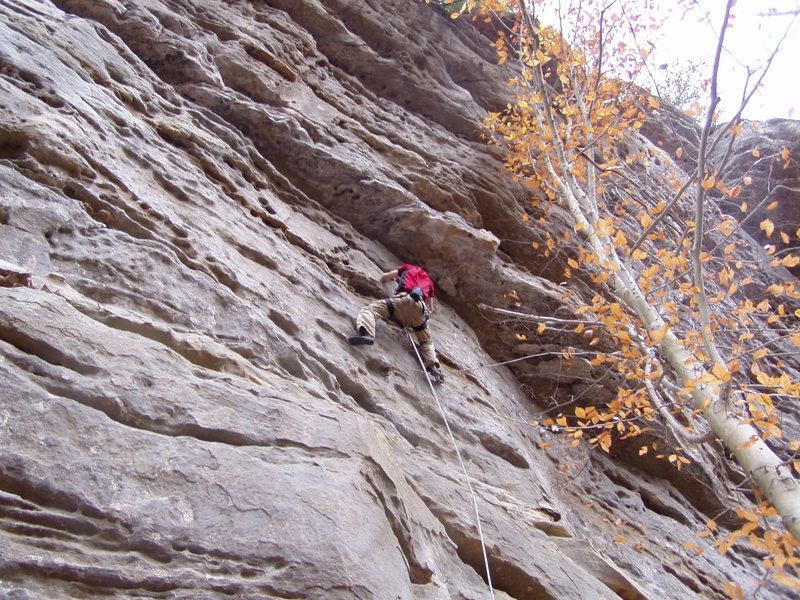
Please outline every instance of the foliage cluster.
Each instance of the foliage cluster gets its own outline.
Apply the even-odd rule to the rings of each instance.
[[[565,278],[579,278],[595,290],[594,297],[577,312],[573,328],[580,334],[590,322],[594,334],[613,341],[614,351],[594,354],[592,365],[613,370],[623,382],[615,399],[603,404],[584,403],[544,424],[564,427],[574,438],[586,438],[607,453],[616,439],[636,437],[657,422],[673,437],[674,447],[662,455],[679,469],[693,460],[686,448],[707,438],[706,429],[723,441],[746,473],[760,499],[757,506],[731,506],[742,527],[724,534],[712,519],[701,536],[719,536],[715,544],[722,553],[742,539],[765,556],[764,567],[780,582],[800,590],[800,483],[800,441],[784,439],[780,409],[800,398],[800,375],[798,368],[800,285],[782,269],[800,265],[800,255],[788,251],[779,256],[772,245],[765,256],[755,256],[738,233],[754,207],[741,206],[742,220],[719,211],[720,202],[734,202],[751,180],[747,174],[732,182],[722,177],[723,164],[711,164],[711,148],[728,148],[743,126],[738,120],[716,126],[716,81],[725,26],[709,80],[710,106],[707,111],[693,175],[668,165],[660,171],[672,197],[654,195],[647,180],[630,176],[659,159],[658,150],[637,143],[631,134],[642,126],[649,113],[662,109],[660,101],[648,91],[630,83],[645,66],[648,53],[637,41],[646,21],[641,3],[582,1],[573,12],[563,12],[557,27],[536,20],[536,3],[517,0],[465,0],[451,7],[454,17],[468,12],[473,18],[514,14],[514,24],[495,41],[500,63],[512,61],[518,74],[510,83],[516,91],[515,101],[485,121],[493,140],[507,148],[506,167],[530,188],[533,207],[545,232],[552,207],[563,207],[573,216],[573,232],[558,240],[551,234],[533,249],[548,258],[558,254],[565,262]],[[800,231],[784,230],[770,218],[759,223],[766,235],[799,245]],[[775,170],[786,169],[794,159],[784,146],[754,159],[773,162]],[[763,271],[772,269],[773,284],[763,285]],[[731,585],[730,596],[738,596],[742,588]],[[640,454],[651,452],[651,446],[643,443]],[[733,4],[728,1],[725,23]]]

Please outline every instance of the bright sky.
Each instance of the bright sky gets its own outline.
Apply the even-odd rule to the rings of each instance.
[[[772,118],[789,118],[800,119],[800,73],[797,66],[800,55],[800,16],[781,14],[800,12],[800,0],[739,0],[732,9],[732,18],[726,34],[718,81],[721,102],[718,108],[723,117],[733,115],[739,106],[749,70],[761,69],[782,38],[781,49],[773,61],[758,91],[744,112],[745,118],[762,121]],[[654,51],[658,56],[665,55],[700,62],[706,71],[704,78],[710,76],[719,32],[724,14],[725,0],[698,0],[694,3],[699,7],[685,15],[673,13],[664,28],[664,38]],[[752,76],[749,86],[754,85],[758,74]],[[710,22],[702,18],[707,11]]]
[[[757,93],[744,111],[744,118],[763,121],[772,118],[800,118],[800,15],[786,14],[800,12],[800,0],[739,0],[734,5],[725,40],[718,80],[718,94],[721,100],[717,108],[723,118],[733,116],[740,106],[745,84],[751,89],[765,63],[783,37],[782,49],[775,58]],[[657,66],[665,63],[671,65],[676,61],[690,61],[699,65],[698,79],[704,80],[711,76],[716,47],[726,4],[726,0],[638,0],[647,15],[666,19],[651,55],[651,63],[658,73]],[[537,13],[545,24],[556,25],[559,4],[563,9],[576,4],[576,0],[537,0]],[[619,7],[619,0],[582,0],[587,5]],[[700,102],[706,107],[710,99],[705,93]],[[748,69],[760,72],[753,74],[747,84]],[[641,85],[652,87],[652,82],[642,80]]]

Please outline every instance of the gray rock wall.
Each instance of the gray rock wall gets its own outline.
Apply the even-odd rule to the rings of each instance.
[[[431,325],[447,381],[437,392],[474,489],[497,598],[528,600],[724,598],[726,579],[749,584],[761,576],[758,558],[739,553],[694,555],[683,543],[705,544],[696,535],[720,500],[691,476],[664,475],[587,449],[527,423],[541,412],[548,394],[569,394],[576,378],[560,380],[544,365],[529,373],[524,387],[509,369],[487,366],[513,355],[511,333],[479,312],[478,304],[510,305],[504,294],[514,291],[529,312],[568,315],[579,303],[560,286],[561,259],[544,261],[529,251],[543,232],[520,219],[528,194],[503,175],[500,152],[484,144],[478,124],[486,110],[505,104],[504,73],[474,28],[413,0],[0,0],[0,267],[32,274],[31,286],[0,287],[0,599],[145,598],[473,599],[489,597],[472,499],[440,413],[403,331],[381,324],[376,347],[353,349],[346,342],[359,307],[389,291],[378,283],[379,274],[403,262],[422,262],[442,290]],[[575,343],[566,333],[553,347]]]

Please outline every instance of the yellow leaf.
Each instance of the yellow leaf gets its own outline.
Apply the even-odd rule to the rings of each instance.
[[[768,355],[768,351],[763,348],[758,350],[754,353],[753,358],[756,360],[763,358]]]
[[[782,584],[789,587],[800,590],[800,579],[795,577],[791,577],[780,571],[773,574],[773,578],[777,581]]]
[[[661,330],[655,331],[650,332],[650,336],[655,343],[660,343],[664,338],[669,328],[669,324],[665,323]]]
[[[538,325],[537,329],[537,333],[539,334],[543,333],[546,329],[546,324],[542,323]]]
[[[781,263],[788,268],[796,267],[800,262],[800,255],[788,255],[782,259]]]
[[[721,223],[719,225],[719,230],[726,235],[729,235],[736,231],[736,224],[726,219]],[[735,246],[735,244],[730,244],[731,246]]]
[[[622,537],[618,537],[613,540],[616,543],[622,543],[626,541],[626,538]]]
[[[726,581],[726,590],[731,600],[742,600],[744,597],[743,590],[741,584],[737,583],[734,584]],[[723,554],[730,548],[726,545],[725,549],[720,548],[720,553]]]
[[[749,521],[756,523],[759,521],[759,517],[754,513],[745,509],[737,508],[736,511],[737,515],[741,518],[747,519]]]
[[[677,158],[681,158],[683,156],[684,152],[682,148],[678,148],[675,154]]]
[[[696,534],[699,537],[707,537],[713,534],[712,531],[702,531]]]
[[[774,225],[772,221],[767,219],[760,223],[760,229],[764,231],[769,238],[774,230]]]
[[[740,445],[737,449],[745,449],[750,447],[756,443],[760,438],[756,435],[752,435],[747,441]]]
[[[752,152],[752,156],[759,158],[761,155],[760,151],[756,149],[755,148]]]
[[[516,335],[517,339],[521,340],[525,340],[528,338],[523,334],[517,333]]]
[[[758,372],[756,375],[757,380],[763,385],[767,386],[772,385],[772,378],[767,374],[763,372]]]
[[[712,373],[721,381],[726,382],[730,380],[731,376],[726,366],[721,363],[716,362],[712,369]]]
[[[768,205],[766,209],[769,210],[774,210],[779,204],[779,202],[778,201],[774,201]]]
[[[766,289],[770,292],[776,297],[780,297],[784,293],[785,289],[784,285],[776,284],[772,284]]]

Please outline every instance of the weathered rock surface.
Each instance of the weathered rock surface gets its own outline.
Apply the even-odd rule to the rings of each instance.
[[[486,110],[503,105],[505,74],[478,31],[413,0],[0,0],[0,259],[9,285],[0,294],[0,598],[323,598],[432,599],[489,597],[472,501],[459,459],[404,333],[382,324],[376,347],[354,350],[345,342],[358,308],[389,291],[376,283],[381,272],[406,261],[423,263],[437,279],[442,293],[431,325],[448,381],[437,391],[477,499],[497,599],[649,599],[724,598],[727,579],[751,589],[761,575],[759,557],[735,552],[720,557],[712,548],[697,558],[685,546],[719,509],[723,499],[700,478],[600,456],[527,424],[552,400],[590,391],[591,366],[582,363],[561,379],[549,359],[517,373],[487,364],[517,356],[503,328],[479,312],[480,302],[504,307],[511,291],[530,312],[568,316],[580,302],[561,285],[562,259],[545,261],[528,251],[543,232],[518,218],[527,207],[527,192],[502,175],[501,155],[482,141],[479,123]],[[578,335],[543,340],[552,349],[582,343]],[[771,584],[758,597],[781,597]]]
[[[786,119],[773,119],[763,123],[744,122],[742,131],[730,148],[720,147],[716,149],[715,158],[718,162],[728,159],[723,175],[731,183],[747,180],[739,197],[722,206],[739,219],[746,231],[765,245],[774,244],[781,255],[787,250],[797,248],[800,226],[800,122]],[[765,220],[771,221],[776,229],[768,234],[760,225]],[[800,268],[793,268],[793,274],[800,274]]]
[[[737,134],[732,138],[721,134],[727,123],[713,129],[710,136],[710,152],[708,169],[719,171],[718,175],[728,188],[738,187],[740,191],[732,198],[722,195],[716,190],[711,190],[722,210],[736,219],[747,233],[764,245],[774,245],[779,255],[797,249],[800,220],[800,120],[772,119],[765,123],[743,121]],[[642,133],[661,148],[688,174],[696,169],[701,132],[701,126],[691,118],[674,109],[664,107],[657,111],[657,117],[649,119],[642,129]],[[765,220],[770,220],[776,228],[768,236],[761,224]],[[800,273],[800,268],[790,268],[795,277]]]

